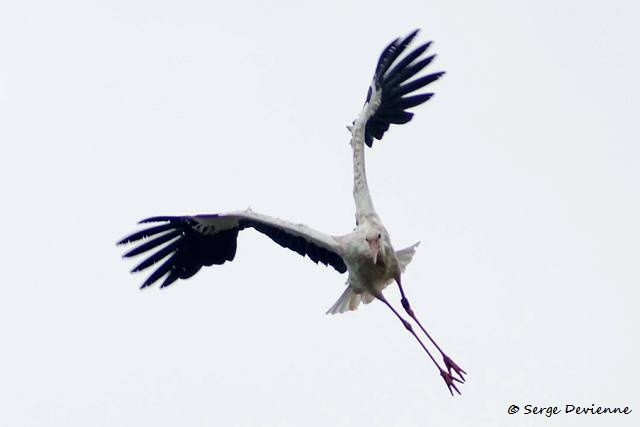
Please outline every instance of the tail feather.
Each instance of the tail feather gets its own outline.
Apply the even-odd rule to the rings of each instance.
[[[343,313],[347,311],[351,311],[356,310],[361,302],[367,304],[374,300],[374,296],[366,292],[359,293],[355,293],[351,287],[348,284],[347,287],[335,303],[329,309],[325,314],[332,314]]]
[[[351,287],[347,285],[344,291],[338,299],[329,309],[325,314],[331,314],[342,313],[346,311],[355,310],[360,302],[360,296],[354,293]]]

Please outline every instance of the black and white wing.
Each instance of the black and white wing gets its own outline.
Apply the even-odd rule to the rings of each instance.
[[[266,235],[281,246],[292,250],[303,256],[307,256],[316,263],[330,265],[340,273],[346,272],[347,268],[341,254],[341,243],[334,237],[314,230],[302,224],[296,224],[247,210],[224,214],[214,214],[190,216],[169,216],[153,217],[140,221],[140,223],[159,223],[125,237],[118,244],[138,243],[137,246],[122,256],[129,257],[144,253],[149,253],[148,257],[135,267],[132,272],[141,271],[161,262],[143,283],[142,289],[165,277],[160,287],[168,286],[178,279],[186,279],[197,273],[202,267],[233,260],[236,252],[238,232],[246,228],[252,228]]]
[[[398,59],[419,32],[416,30],[404,38],[398,38],[388,45],[383,51],[378,61],[373,80],[370,85],[364,107],[359,118],[354,125],[364,125],[364,141],[371,148],[374,139],[381,140],[391,124],[403,124],[409,122],[414,114],[406,110],[426,102],[432,97],[434,93],[415,93],[419,90],[440,78],[445,72],[438,72],[412,79],[436,58],[434,54],[422,58],[432,42],[426,42],[408,53],[401,59]]]

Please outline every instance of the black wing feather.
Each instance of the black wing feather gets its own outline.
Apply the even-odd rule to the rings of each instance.
[[[153,239],[131,250],[123,255],[125,257],[129,257],[134,256],[147,251],[167,242],[180,235],[180,230],[172,230]]]
[[[396,39],[384,49],[378,61],[374,77],[374,84],[377,90],[381,92],[381,103],[365,124],[365,143],[371,147],[374,139],[381,140],[384,134],[388,129],[390,124],[401,124],[409,122],[414,115],[406,110],[417,106],[425,102],[432,97],[434,93],[415,94],[415,92],[441,77],[445,72],[435,73],[409,81],[414,76],[431,63],[435,56],[434,54],[422,59],[418,59],[427,51],[432,42],[424,43],[405,55],[403,59],[398,59],[418,33],[417,29],[403,39]],[[371,97],[371,87],[366,100],[369,102]]]
[[[199,271],[202,266],[208,266],[233,260],[236,250],[237,228],[225,230],[210,234],[204,234],[196,229],[197,221],[190,217],[153,217],[141,221],[141,223],[160,222],[167,222],[159,226],[154,226],[135,233],[121,240],[119,244],[132,243],[163,232],[169,232],[145,242],[125,254],[124,257],[131,257],[148,251],[152,253],[132,270],[134,272],[143,270],[167,258],[143,283],[142,288],[150,285],[167,275],[161,287],[168,286],[179,278],[184,279],[192,276]],[[165,242],[170,242],[166,246],[162,246]]]
[[[404,69],[409,65],[416,59],[426,51],[432,42],[430,41],[423,44],[416,48],[405,56],[402,60],[397,63],[387,74],[387,78],[394,76],[397,72]],[[431,55],[431,56],[427,58],[431,61],[435,55]]]
[[[385,74],[388,69],[398,57],[406,48],[419,32],[419,30],[417,29],[403,39],[399,38],[395,40],[384,49],[379,60],[378,65],[376,68],[376,76],[381,76]]]
[[[132,234],[124,238],[117,243],[119,245],[135,242],[136,241],[142,239],[164,232],[173,228],[173,224],[164,224],[162,225],[156,226],[148,228]]]
[[[378,60],[376,67],[375,75],[380,75],[385,72],[389,65],[389,61],[388,59],[393,51],[397,49],[397,45],[400,43],[401,39],[397,38],[387,45],[383,50]]]
[[[144,260],[131,270],[131,273],[141,271],[155,264],[176,251],[179,245],[177,241],[176,241],[160,249],[156,252],[152,253],[149,257]],[[152,248],[150,246],[148,250],[154,249],[156,247]],[[129,257],[126,253],[124,256]]]
[[[419,105],[425,102],[432,97],[433,93],[424,94],[407,97],[401,98],[397,101],[392,104],[394,109],[405,110]]]
[[[390,92],[391,96],[398,97],[420,89],[425,86],[439,79],[445,72],[438,72],[421,77],[403,85],[399,86]]]
[[[404,111],[402,111],[392,114],[381,114],[380,117],[389,123],[396,124],[404,124],[409,122],[413,118],[413,113]]]
[[[160,286],[160,288],[162,288],[168,286],[174,282],[179,278],[179,276],[177,272],[173,270],[171,270],[163,282]]]
[[[338,254],[323,247],[317,245],[301,236],[289,233],[282,229],[263,222],[245,219],[241,221],[241,228],[251,227],[266,235],[279,245],[294,251],[303,256],[308,255],[311,260],[317,263],[321,263],[332,266],[338,272],[343,273],[347,271],[347,267],[343,260]],[[310,254],[315,251],[316,260]]]
[[[142,284],[142,288],[151,285],[164,277],[160,287],[168,286],[179,279],[186,279],[194,275],[204,266],[223,263],[234,259],[237,247],[237,237],[240,230],[250,227],[266,235],[281,246],[290,249],[303,256],[307,255],[313,262],[330,265],[340,273],[346,272],[347,268],[341,257],[334,252],[287,231],[263,222],[245,219],[238,221],[235,227],[219,230],[202,228],[195,217],[179,217],[159,216],[140,221],[140,223],[165,222],[161,225],[156,225],[132,234],[119,241],[117,244],[136,243],[140,244],[122,256],[129,257],[148,252],[148,256],[131,271],[133,272],[142,271],[158,263],[162,262]],[[158,236],[148,240],[143,240],[153,236]],[[209,214],[208,218],[217,217]]]
[[[386,86],[390,88],[397,86],[403,82],[408,80],[419,72],[432,62],[433,55],[410,65],[397,70],[392,70],[393,73],[389,73],[387,82],[385,82]]]
[[[166,274],[172,270],[175,264],[175,260],[176,256],[175,254],[168,259],[159,267],[145,280],[141,286],[143,288],[152,284]]]

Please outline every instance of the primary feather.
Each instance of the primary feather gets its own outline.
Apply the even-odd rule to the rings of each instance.
[[[399,38],[395,40],[384,49],[378,61],[373,80],[370,85],[365,103],[369,108],[369,117],[366,119],[364,141],[371,148],[374,139],[381,140],[384,134],[389,128],[391,124],[403,124],[409,122],[414,115],[407,110],[422,104],[432,97],[434,93],[414,93],[440,78],[445,72],[437,72],[413,80],[409,80],[433,61],[435,54],[420,59],[431,45],[430,41],[419,46],[410,52],[403,58],[399,60],[400,56],[417,35],[419,30],[415,30],[403,39]]]
[[[300,224],[296,224],[257,213],[249,210],[222,214],[213,214],[190,216],[164,216],[145,219],[141,223],[162,223],[132,234],[120,240],[118,244],[138,243],[138,246],[123,255],[128,258],[150,251],[150,255],[134,268],[132,272],[142,271],[164,260],[142,284],[143,288],[152,284],[164,277],[161,287],[168,286],[177,280],[191,277],[203,267],[232,261],[236,253],[238,232],[244,229],[252,228],[266,235],[281,246],[290,249],[303,256],[307,256],[314,262],[332,266],[336,271],[343,273],[348,270],[339,252],[339,245],[336,239]]]

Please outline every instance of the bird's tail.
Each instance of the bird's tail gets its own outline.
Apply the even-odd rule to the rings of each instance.
[[[351,287],[347,283],[347,285],[344,291],[338,299],[329,309],[325,314],[331,314],[342,313],[346,311],[355,310],[360,302],[360,295],[356,294],[353,291]]]
[[[376,298],[367,292],[355,293],[351,287],[352,286],[347,285],[346,289],[334,304],[329,309],[325,314],[332,314],[343,313],[347,311],[351,311],[356,310],[360,303],[361,302],[368,304]]]

